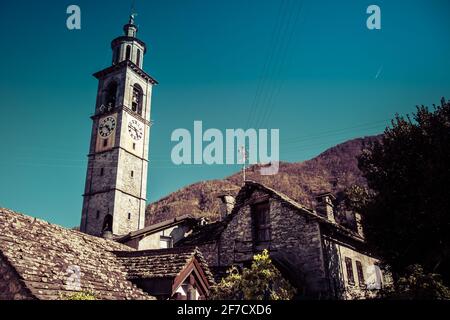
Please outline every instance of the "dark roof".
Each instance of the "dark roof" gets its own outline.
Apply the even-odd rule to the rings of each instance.
[[[336,200],[336,198],[333,193],[329,192],[320,192],[322,193],[318,193],[316,196],[316,200],[318,198],[326,197],[324,196],[329,196],[333,199]]]
[[[329,226],[327,230],[331,229],[355,240],[362,241],[364,240],[356,233],[336,223],[332,222],[318,214],[314,211],[300,204],[283,193],[254,181],[247,180],[236,196],[236,201],[232,212],[221,221],[205,225],[200,227],[191,234],[177,243],[177,246],[192,245],[200,245],[217,241],[229,222],[231,221],[234,216],[246,202],[246,201],[254,190],[258,189],[264,192],[268,193],[277,198],[281,201],[297,210],[297,212],[305,215],[316,220],[322,224]]]
[[[155,224],[150,225],[141,229],[127,234],[115,240],[122,243],[131,239],[138,238],[142,236],[155,233],[167,228],[183,223],[190,223],[194,224],[199,220],[190,215],[183,215],[175,218],[166,220]]]
[[[333,222],[322,216],[318,214],[314,211],[300,204],[283,193],[275,190],[260,183],[252,181],[246,181],[244,186],[238,194],[236,201],[236,204],[231,214],[235,214],[235,212],[239,211],[240,206],[244,204],[248,193],[246,189],[252,189],[256,188],[268,192],[282,201],[298,210],[297,212],[305,215],[316,220],[323,225],[327,226],[327,229],[333,232],[337,232],[343,235],[351,238],[358,241],[364,241],[362,237],[353,231],[335,222]]]
[[[184,238],[179,240],[176,244],[176,246],[193,246],[205,244],[214,242],[219,239],[220,235],[227,226],[227,223],[224,219],[223,221],[219,221],[211,223],[201,226],[197,227],[191,234]]]
[[[141,40],[135,37],[125,36],[120,36],[112,40],[111,45],[111,49],[114,49],[115,45],[116,47],[119,42],[129,41],[130,42],[135,41],[139,43],[144,49],[144,54],[146,53],[147,49],[146,44]],[[128,26],[134,26],[136,29],[136,33],[137,31],[137,27],[134,25],[127,24],[129,25],[125,25],[124,28]]]
[[[99,79],[112,72],[120,69],[125,66],[128,66],[139,75],[143,78],[150,82],[154,85],[158,84],[158,82],[143,70],[131,61],[129,60],[124,60],[119,63],[108,67],[93,74],[93,76]]]
[[[81,290],[92,292],[97,299],[153,299],[128,280],[126,271],[112,251],[127,250],[132,250],[127,246],[108,240],[84,234],[78,231],[68,229],[6,209],[0,208],[0,253],[9,265],[16,271],[22,285],[28,289],[33,297],[39,299],[61,299],[67,295],[76,292],[67,287],[70,282],[70,270],[79,267]]]
[[[214,282],[213,277],[205,260],[199,250],[195,247],[178,247],[176,248],[138,251],[120,251],[115,253],[118,258],[125,267],[127,271],[129,279],[143,279],[166,278],[176,278],[194,258],[199,262],[202,267],[204,273],[211,285]]]

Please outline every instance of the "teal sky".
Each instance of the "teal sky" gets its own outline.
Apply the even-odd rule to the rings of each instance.
[[[450,2],[446,0],[375,1],[295,0],[231,0],[227,1],[201,0],[137,1],[139,36],[149,47],[143,68],[161,83],[154,89],[152,109],[153,126],[151,134],[148,200],[154,201],[181,187],[197,181],[224,177],[238,170],[238,166],[198,165],[176,167],[171,163],[170,152],[174,144],[170,140],[171,131],[178,128],[192,129],[194,120],[202,120],[204,128],[280,128],[280,158],[285,161],[299,161],[311,158],[329,147],[351,138],[381,133],[396,112],[403,114],[414,111],[416,104],[438,104],[442,96],[450,97]],[[1,64],[0,90],[2,119],[0,129],[0,205],[70,227],[79,225],[91,126],[89,116],[93,113],[97,86],[93,73],[111,64],[110,41],[121,33],[130,10],[130,1],[16,1],[0,2]],[[366,28],[366,8],[373,3],[381,7],[382,30],[371,31]],[[71,3],[81,7],[81,30],[69,31],[66,27],[66,9]]]

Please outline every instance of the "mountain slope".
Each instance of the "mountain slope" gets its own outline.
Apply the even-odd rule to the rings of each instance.
[[[379,139],[378,135],[350,140],[327,150],[311,160],[295,163],[280,162],[279,173],[273,176],[260,176],[258,166],[250,167],[247,172],[247,179],[257,181],[286,194],[303,205],[313,208],[315,204],[314,195],[321,192],[330,191],[335,194],[354,184],[365,185],[365,180],[357,166],[357,157],[365,146],[375,140]],[[146,212],[146,225],[151,224],[185,214],[208,217],[212,220],[217,220],[220,214],[220,208],[221,200],[217,197],[225,193],[236,195],[242,184],[242,173],[237,173],[225,179],[205,181],[196,183],[183,188],[149,205]]]

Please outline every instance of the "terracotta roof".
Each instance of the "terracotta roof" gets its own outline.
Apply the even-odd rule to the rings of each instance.
[[[84,234],[78,231],[68,229],[6,209],[0,208],[0,253],[6,261],[16,272],[21,282],[30,292],[33,297],[39,299],[60,299],[78,290],[70,287],[71,282],[70,271],[79,268],[81,290],[92,292],[97,299],[154,299],[135,286],[128,280],[126,271],[112,251],[125,250],[133,250],[128,247],[112,241]]]
[[[137,251],[132,252],[120,251],[115,253],[127,270],[129,279],[142,279],[165,278],[174,278],[180,274],[184,269],[195,257],[202,267],[204,273],[210,284],[213,284],[214,280],[206,262],[199,250],[195,247],[178,247],[177,248]]]

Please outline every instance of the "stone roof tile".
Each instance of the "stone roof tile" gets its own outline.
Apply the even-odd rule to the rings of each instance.
[[[66,229],[59,226],[6,209],[0,207],[0,252],[7,262],[14,268],[23,284],[31,293],[34,298],[41,299],[60,299],[78,290],[70,287],[70,270],[80,269],[80,282],[81,290],[90,291],[99,299],[154,299],[128,281],[126,271],[112,251],[133,250],[128,247],[110,240],[95,237],[73,230]]]
[[[204,258],[199,250],[195,247],[175,247],[177,248],[138,251],[119,251],[115,253],[118,258],[127,270],[129,279],[141,279],[164,278],[174,278],[179,275],[190,262],[195,258],[200,264],[210,284],[214,283],[213,277]]]

